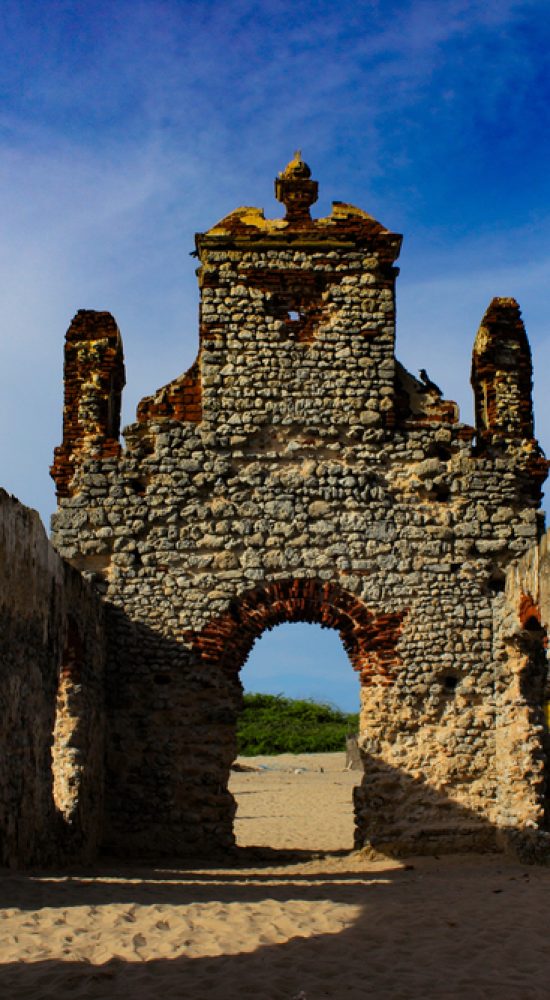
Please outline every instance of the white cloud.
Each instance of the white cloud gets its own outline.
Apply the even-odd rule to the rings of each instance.
[[[445,67],[451,132],[442,137],[443,146],[470,123],[458,111],[472,93],[478,113],[498,115],[501,94],[518,93],[519,111],[532,86],[534,63],[514,25],[537,8],[529,2],[450,0],[443,12],[440,2],[315,4],[298,0],[231,0],[227,3],[97,3],[92,13],[61,4],[54,18],[44,7],[31,11],[9,0],[4,9],[11,41],[1,70],[8,95],[1,120],[0,207],[4,226],[0,251],[0,290],[4,322],[1,418],[11,431],[0,447],[5,482],[45,513],[53,504],[46,470],[60,436],[63,333],[77,307],[108,309],[116,315],[125,343],[129,382],[125,395],[125,420],[131,420],[138,399],[188,367],[197,347],[197,297],[192,235],[243,202],[260,204],[273,214],[272,177],[300,144],[322,183],[319,213],[326,212],[328,196],[353,201],[387,221],[394,217],[415,228],[429,194],[421,190],[416,145],[419,135],[430,150],[434,73]],[[538,365],[545,356],[544,264],[533,266],[533,234],[502,230],[497,240],[520,244],[528,262],[523,267],[504,252],[496,269],[484,266],[478,238],[467,231],[475,206],[467,204],[461,243],[453,257],[452,238],[438,219],[441,252],[432,281],[419,280],[420,264],[404,253],[404,271],[398,287],[398,355],[414,369],[427,365],[448,395],[459,397],[467,413],[469,352],[477,324],[492,294],[515,294],[522,304]],[[424,224],[413,246],[424,273],[431,272],[430,229]],[[473,74],[468,61],[469,45],[487,57]],[[449,161],[451,178],[462,167]],[[538,425],[548,435],[542,413]]]
[[[406,226],[402,276],[398,282],[398,356],[413,372],[423,366],[471,421],[470,358],[474,335],[492,296],[513,294],[520,302],[533,348],[538,435],[550,451],[550,423],[543,388],[550,365],[550,340],[547,323],[550,255],[541,215],[547,212],[545,28],[538,0],[413,0],[389,3],[384,0],[227,0],[154,0],[98,0],[93,5],[4,2],[2,16],[7,27],[0,76],[3,89],[0,172],[0,297],[3,319],[0,401],[2,485],[39,510],[47,523],[55,501],[47,469],[61,436],[63,336],[77,308],[108,309],[115,315],[124,338],[128,378],[123,414],[129,423],[139,399],[187,368],[197,348],[197,300],[192,237],[241,203],[259,204],[275,215],[271,179],[300,145],[321,183],[320,215],[327,211],[329,197],[349,200],[380,216],[382,223]],[[273,652],[245,670],[289,694],[330,698],[353,711],[359,686],[336,633],[293,625],[271,633]],[[515,187],[516,206],[503,195],[492,215],[485,207],[503,176]],[[301,653],[295,629],[306,629]]]

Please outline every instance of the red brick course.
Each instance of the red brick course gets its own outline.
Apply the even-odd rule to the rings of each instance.
[[[362,685],[378,684],[387,685],[392,683],[402,661],[397,648],[406,610],[374,616],[362,601],[332,582],[322,582],[317,579],[294,579],[275,583],[248,592],[233,602],[227,613],[211,622],[200,632],[186,634],[196,652],[204,663],[219,664],[222,669],[237,672],[246,660],[255,641],[265,629],[270,629],[279,624],[299,621],[315,623],[338,630],[344,646],[354,669],[358,672]]]

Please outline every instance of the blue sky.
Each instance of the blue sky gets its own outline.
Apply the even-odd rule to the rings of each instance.
[[[332,198],[355,203],[404,236],[398,292],[397,356],[414,372],[421,367],[460,405],[464,420],[472,417],[469,371],[472,342],[483,312],[493,295],[512,295],[520,300],[534,354],[537,431],[550,452],[550,416],[545,403],[550,365],[550,157],[550,8],[547,0],[382,0],[256,0],[191,0],[86,2],[82,0],[5,0],[0,8],[0,212],[2,217],[0,284],[3,320],[0,398],[2,485],[49,520],[55,501],[47,470],[61,431],[63,336],[77,308],[108,309],[115,315],[124,339],[128,379],[124,403],[125,422],[132,421],[138,400],[188,367],[197,352],[197,301],[192,237],[240,204],[255,204],[278,216],[272,179],[299,147],[320,183],[319,215],[328,212]],[[318,642],[304,626],[303,650],[314,650],[315,664],[296,666],[297,694],[315,693],[326,634]],[[264,659],[265,683],[279,691],[281,650]],[[279,630],[291,652],[298,649],[298,625]],[[338,703],[343,691],[328,678],[326,696]]]

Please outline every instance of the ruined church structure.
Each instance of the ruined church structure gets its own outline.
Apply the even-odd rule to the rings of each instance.
[[[497,297],[488,306],[474,343],[471,373],[476,427],[467,426],[424,371],[416,378],[395,357],[395,288],[401,239],[361,209],[336,201],[327,218],[311,218],[318,185],[298,153],[274,183],[285,217],[270,219],[259,208],[241,207],[195,238],[201,296],[198,356],[190,370],[139,403],[135,422],[118,434],[125,376],[121,335],[110,313],[79,310],[68,329],[65,346],[63,436],[51,469],[59,497],[52,538],[56,552],[41,550],[59,600],[56,640],[32,689],[41,715],[34,817],[41,836],[17,829],[17,795],[31,794],[28,774],[0,803],[6,857],[24,863],[66,856],[91,857],[99,849],[124,857],[205,855],[232,847],[235,803],[227,788],[243,692],[238,674],[261,633],[283,622],[311,622],[338,631],[358,681],[361,703],[359,740],[364,773],[354,796],[356,847],[392,854],[514,848],[534,857],[546,850],[547,737],[544,719],[546,611],[550,598],[540,577],[548,557],[540,501],[548,466],[533,434],[531,354],[517,302]],[[15,671],[25,689],[24,663]],[[20,726],[34,726],[28,712]]]

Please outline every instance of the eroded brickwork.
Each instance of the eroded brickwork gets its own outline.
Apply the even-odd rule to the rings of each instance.
[[[359,209],[336,201],[330,217],[310,218],[318,188],[298,155],[276,181],[276,193],[286,206],[286,218],[270,220],[257,208],[240,208],[197,239],[201,299],[199,355],[191,371],[140,404],[137,422],[125,430],[126,447],[119,452],[112,425],[87,406],[90,382],[107,392],[105,353],[96,380],[88,346],[80,368],[72,367],[73,333],[67,342],[65,443],[53,469],[60,495],[53,536],[60,552],[92,577],[109,602],[105,846],[125,854],[175,854],[230,846],[234,805],[226,788],[242,694],[238,675],[252,644],[264,629],[282,621],[311,620],[339,631],[361,685],[361,743],[366,774],[356,796],[356,843],[396,851],[496,846],[498,831],[545,826],[543,777],[532,783],[533,760],[544,762],[543,736],[533,720],[533,691],[526,692],[520,653],[510,655],[503,590],[507,566],[538,540],[543,526],[538,510],[546,464],[532,435],[530,354],[516,303],[494,299],[476,341],[472,373],[478,426],[468,428],[426,374],[416,379],[395,360],[395,265],[402,240]],[[516,738],[530,744],[512,774],[505,749],[513,713]],[[117,327],[102,314],[79,314],[80,330]],[[112,339],[109,356],[116,399],[121,382],[122,356]]]
[[[485,313],[474,344],[472,367],[472,383],[474,387],[476,406],[476,423],[480,445],[490,444],[496,441],[516,438],[532,439],[534,432],[531,394],[532,376],[530,350],[517,301],[511,298],[494,298]]]
[[[121,394],[125,383],[125,376],[120,333],[110,313],[79,310],[66,334],[64,376],[65,396],[63,418],[63,444],[55,449],[54,462],[51,472],[56,481],[58,496],[70,495],[70,485],[75,466],[86,455],[101,458],[120,455],[119,443]]]

